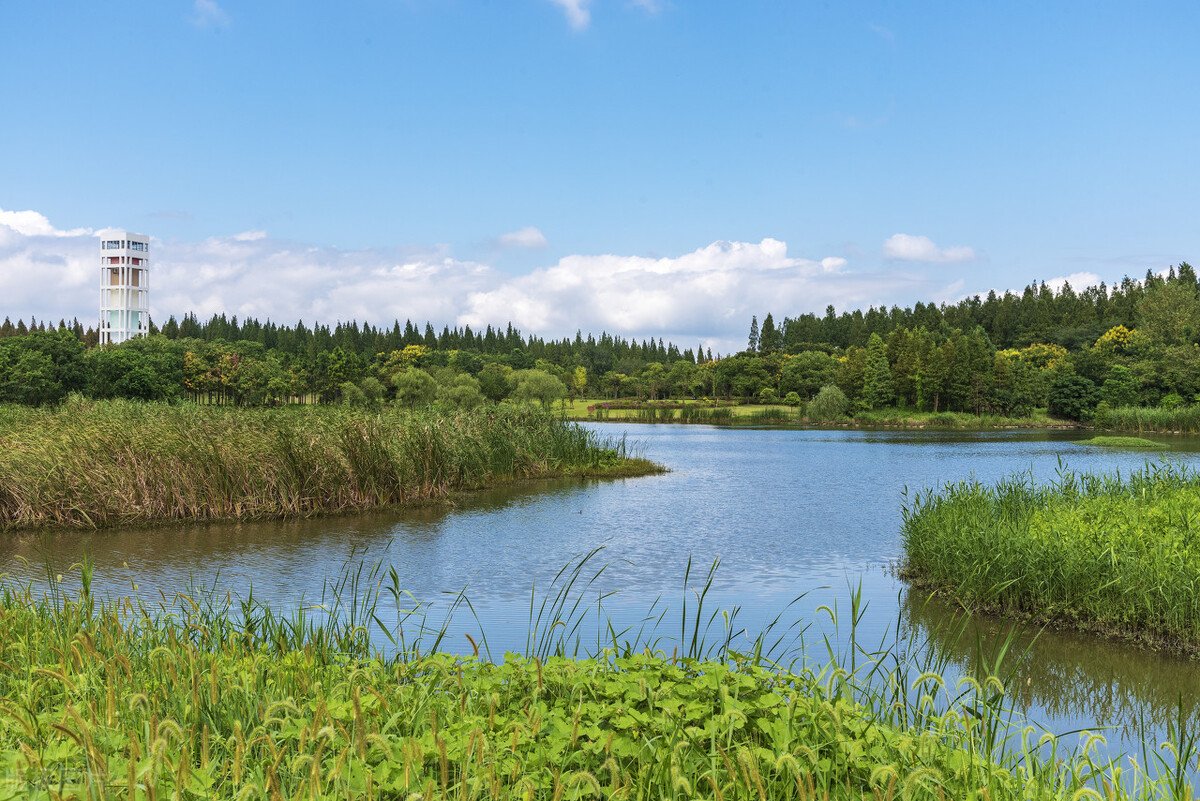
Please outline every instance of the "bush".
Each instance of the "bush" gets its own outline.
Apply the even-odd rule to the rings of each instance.
[[[807,415],[809,419],[815,422],[834,420],[844,417],[850,408],[850,404],[842,390],[833,385],[825,385],[809,404],[807,410]]]
[[[783,398],[783,403],[788,406],[797,407],[802,403],[801,399],[797,392],[791,391]]]
[[[1171,410],[1179,408],[1185,405],[1184,399],[1175,391],[1164,396],[1161,400],[1159,406],[1164,409]]]
[[[762,404],[774,404],[778,403],[778,393],[772,388],[768,387],[761,390],[759,394],[759,399]]]

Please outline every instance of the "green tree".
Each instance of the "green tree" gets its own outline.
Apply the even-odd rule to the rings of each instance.
[[[1200,338],[1200,298],[1195,285],[1176,280],[1159,286],[1148,292],[1137,305],[1137,315],[1140,322],[1139,328],[1153,343],[1168,346],[1193,344]]]
[[[1102,386],[1100,392],[1101,400],[1107,403],[1112,408],[1127,406],[1135,406],[1139,404],[1139,382],[1130,369],[1120,365],[1116,365],[1111,368],[1109,377]]]
[[[417,368],[410,368],[396,374],[393,380],[398,400],[412,408],[431,404],[436,397],[437,385],[433,378],[424,370]]]
[[[759,331],[759,327],[756,315],[753,316],[748,338],[748,351],[753,352],[758,352],[760,337]]]
[[[886,353],[886,347],[882,339],[877,333],[873,333],[868,341],[864,375],[863,403],[869,409],[876,409],[890,405],[894,399],[894,392],[891,372]]]
[[[1086,420],[1091,414],[1098,400],[1098,393],[1094,383],[1085,377],[1073,374],[1065,374],[1058,377],[1051,386],[1048,399],[1049,403],[1048,409],[1050,414],[1061,418],[1073,420]]]
[[[548,409],[553,402],[567,396],[567,387],[557,378],[544,371],[534,369],[517,371],[514,375],[516,386],[511,396],[515,400],[525,402],[539,402],[543,407]]]
[[[494,403],[498,403],[508,397],[516,386],[511,377],[514,370],[505,365],[492,363],[486,365],[476,376],[482,393],[486,398]]]
[[[785,363],[782,369],[779,385],[779,390],[784,393],[795,392],[803,399],[811,399],[823,386],[833,383],[837,374],[837,361],[830,355],[821,351],[805,351],[797,354]]]
[[[841,389],[834,385],[827,385],[821,389],[807,407],[805,413],[809,420],[816,422],[823,422],[835,420],[844,417],[850,409],[850,402]]]
[[[769,353],[783,349],[783,333],[775,325],[772,314],[768,313],[763,321],[759,338],[758,348],[760,352]]]
[[[483,403],[485,399],[481,387],[480,381],[469,374],[464,373],[456,376],[447,383],[439,386],[437,393],[437,400],[443,404],[465,408],[474,408]]]

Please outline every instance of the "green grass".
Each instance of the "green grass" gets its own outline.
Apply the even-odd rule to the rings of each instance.
[[[67,598],[52,581],[49,597],[12,587],[0,595],[0,750],[6,792],[26,798],[684,799],[967,799],[1184,798],[1187,770],[1152,779],[1135,763],[1096,762],[1093,740],[1081,750],[1066,751],[1052,738],[1026,736],[1006,716],[1001,679],[980,675],[951,688],[929,667],[908,669],[894,652],[872,652],[857,645],[823,669],[773,664],[763,636],[745,653],[703,642],[709,616],[700,590],[671,656],[636,636],[591,654],[569,653],[574,581],[584,580],[583,561],[531,612],[530,647],[500,663],[437,652],[442,636],[410,611],[393,630],[381,624],[380,601],[391,596],[401,611],[410,605],[398,587],[361,568],[345,575],[318,606],[287,612],[191,592],[154,607],[132,598],[98,601],[90,592],[90,571],[83,566],[81,595]],[[383,632],[392,644],[391,656],[372,648],[370,634]],[[1189,765],[1195,750],[1184,737],[1175,744]],[[855,594],[849,623],[862,620],[861,594]]]
[[[1151,449],[1164,450],[1168,448],[1165,444],[1137,437],[1121,436],[1098,436],[1085,440],[1080,440],[1076,444],[1106,447],[1140,449]]]
[[[602,476],[644,474],[662,469],[627,452],[624,440],[610,440],[532,408],[491,407],[448,413],[388,407],[378,413],[339,407],[290,407],[262,409],[110,401],[93,403],[76,399],[55,409],[0,408],[0,529],[50,526],[101,527],[175,520],[240,519],[305,516],[435,500],[457,492],[524,478],[569,475]]]
[[[1037,487],[1028,476],[1015,476],[990,487],[971,480],[914,495],[903,508],[904,575],[924,585],[951,593],[964,604],[1141,640],[1186,653],[1200,653],[1200,527],[1200,475],[1186,468],[1158,464],[1126,477],[1061,472],[1053,484]]]

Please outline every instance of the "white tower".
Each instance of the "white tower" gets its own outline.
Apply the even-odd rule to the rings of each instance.
[[[148,291],[149,279],[149,237],[125,232],[107,235],[101,242],[101,278],[99,344],[118,343],[137,336],[146,336],[149,332]]]

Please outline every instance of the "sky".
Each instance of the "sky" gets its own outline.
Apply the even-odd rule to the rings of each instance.
[[[111,229],[151,235],[151,313],[158,322],[189,312],[335,324],[340,321],[516,327],[545,338],[607,332],[729,351],[743,347],[751,317],[945,301],[1044,281],[1080,287],[1200,259],[1200,60],[1194,55],[1200,3],[1184,2],[808,2],[804,0],[355,0],[282,4],[228,0],[0,1],[0,52],[0,316],[91,322],[98,314],[99,237]]]

